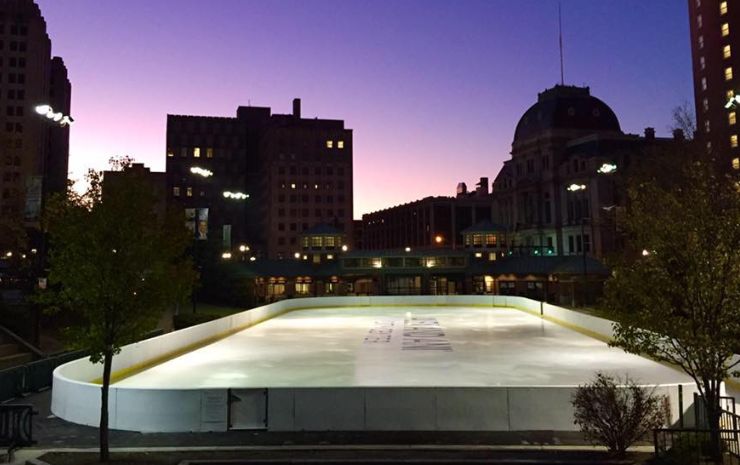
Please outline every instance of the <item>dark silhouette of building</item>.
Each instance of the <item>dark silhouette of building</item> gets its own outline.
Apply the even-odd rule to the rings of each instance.
[[[279,259],[292,258],[300,249],[300,233],[318,224],[329,224],[351,238],[353,213],[352,192],[352,130],[345,128],[343,121],[301,117],[301,99],[294,99],[292,115],[273,114],[267,107],[238,107],[236,118],[167,115],[167,179],[168,199],[183,206],[189,215],[198,215],[199,229],[207,221],[207,235],[221,241],[225,252],[241,246],[249,248],[253,255]],[[205,238],[206,232],[201,230],[199,238]]]
[[[673,139],[656,138],[654,129],[646,129],[644,137],[623,133],[616,115],[605,103],[591,95],[588,87],[556,85],[538,95],[538,101],[524,113],[516,127],[511,155],[497,175],[489,192],[487,178],[482,178],[475,192],[468,192],[465,183],[458,184],[457,197],[433,197],[364,215],[364,248],[371,249],[418,247],[448,247],[454,249],[463,246],[462,232],[482,220],[489,220],[506,230],[506,250],[517,255],[590,255],[601,257],[620,249],[618,223],[625,207],[626,195],[620,192],[624,177],[633,163],[668,145],[679,143],[684,137],[678,131]]]
[[[734,0],[689,0],[689,11],[696,118],[697,122],[697,135],[706,147],[709,154],[724,166],[740,170],[740,131],[738,127],[739,110],[735,102],[729,109],[726,105],[740,93],[740,19],[740,4]]]
[[[33,227],[37,224],[43,197],[53,192],[63,191],[66,187],[69,149],[69,127],[66,120],[60,121],[61,116],[70,114],[71,87],[63,60],[58,57],[51,58],[51,42],[46,31],[46,23],[38,7],[33,0],[0,0],[0,115],[0,215],[13,216],[25,220],[27,226]],[[55,118],[39,114],[35,109],[41,105],[50,106],[59,117]]]

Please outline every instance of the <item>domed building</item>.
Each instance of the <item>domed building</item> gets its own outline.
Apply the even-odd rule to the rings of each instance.
[[[516,126],[510,160],[506,161],[493,184],[494,220],[510,227],[513,250],[526,255],[588,255],[602,257],[619,246],[616,230],[620,206],[623,200],[615,189],[617,179],[633,159],[656,145],[674,143],[672,139],[658,139],[653,128],[646,128],[644,136],[623,133],[615,112],[604,102],[591,94],[588,87],[558,85],[539,94],[536,103],[526,110]]]

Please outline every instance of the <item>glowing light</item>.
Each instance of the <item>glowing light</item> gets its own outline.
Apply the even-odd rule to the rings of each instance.
[[[303,255],[303,260],[307,260],[308,259],[308,255]]]
[[[56,122],[63,127],[68,125],[72,125],[74,121],[71,117],[60,112],[55,112],[51,106],[46,104],[41,105],[37,105],[34,109],[36,113]]]
[[[232,258],[232,256],[231,252],[225,252],[223,253],[222,254],[222,259],[228,260]]]
[[[250,261],[254,262],[255,260],[256,262],[256,258],[257,257],[254,256],[250,257]]]
[[[13,253],[10,251],[9,251],[4,255],[9,258],[13,256]]]
[[[476,258],[482,258],[482,253],[480,252],[476,252],[475,255]]]
[[[205,169],[198,167],[191,167],[190,170],[191,173],[202,176],[203,177],[209,177],[213,175],[213,172],[207,169]]]
[[[347,252],[348,250],[348,246],[346,245],[342,245],[341,249],[343,252]]]
[[[298,252],[297,252],[294,254],[294,258],[299,259],[301,256],[302,255]]]
[[[245,252],[250,250],[250,249],[247,245],[243,244],[242,243],[239,247],[239,251],[241,252]]]
[[[227,191],[223,192],[223,197],[237,200],[243,200],[249,198],[250,196],[249,194],[245,194],[240,192],[234,192]]]
[[[333,260],[334,257],[333,254],[328,254],[327,257],[328,260]]]
[[[729,109],[734,108],[740,103],[740,95],[736,95],[738,96],[732,96],[728,101],[725,106],[725,109]]]
[[[582,184],[576,184],[574,183],[567,187],[566,190],[573,192],[586,189],[586,186]]]
[[[609,174],[614,172],[618,169],[616,164],[604,163],[597,171],[598,173],[605,174]]]
[[[411,252],[411,248],[409,247],[405,247],[405,252]]]
[[[37,253],[37,249],[36,248],[32,248],[31,251],[32,254],[36,254]]]
[[[650,253],[647,249],[643,249],[642,252],[642,256],[649,256],[650,254]]]
[[[440,235],[436,235],[434,239],[435,243],[440,244],[442,243],[444,239],[443,236]]]

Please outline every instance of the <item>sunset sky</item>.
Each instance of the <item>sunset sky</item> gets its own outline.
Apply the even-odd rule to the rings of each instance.
[[[88,167],[103,169],[112,155],[130,155],[156,170],[164,170],[166,114],[234,116],[238,105],[271,106],[276,113],[290,113],[292,98],[301,97],[304,117],[343,119],[354,132],[354,168],[355,216],[432,195],[452,195],[459,180],[471,186],[483,175],[493,179],[509,155],[515,124],[541,91],[559,82],[557,0],[447,0],[339,0],[259,1],[237,0],[37,0],[47,23],[55,55],[63,56],[72,80],[72,115],[76,121],[71,133],[70,166],[72,179],[80,178]],[[667,135],[673,107],[692,99],[690,50],[686,0],[562,0],[566,83],[591,86],[592,93],[614,108],[625,132],[641,133],[646,125],[655,127],[659,135]]]

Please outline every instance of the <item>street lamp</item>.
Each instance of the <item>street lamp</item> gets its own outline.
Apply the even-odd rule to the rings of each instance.
[[[604,163],[597,171],[597,173],[602,174],[610,174],[616,172],[617,168],[617,164],[608,163]]]
[[[51,106],[47,104],[35,106],[35,110],[37,114],[44,116],[48,119],[53,121],[57,123],[62,127],[66,126],[70,126],[75,122],[69,115],[65,115],[60,112],[55,112]]]
[[[585,234],[585,226],[586,216],[583,216],[584,211],[581,211],[582,215],[580,219],[581,225],[581,234],[580,236],[582,249],[583,273],[582,294],[583,304],[585,307],[586,297],[587,266]],[[581,192],[585,192],[587,185],[573,183],[566,188],[567,191],[574,193],[581,191]]]
[[[194,166],[190,168],[190,172],[197,175],[207,178],[213,175],[213,172],[207,169],[202,168]]]
[[[225,198],[237,200],[243,200],[249,198],[250,196],[249,194],[245,194],[241,192],[237,192],[225,191],[223,193],[223,197]]]

